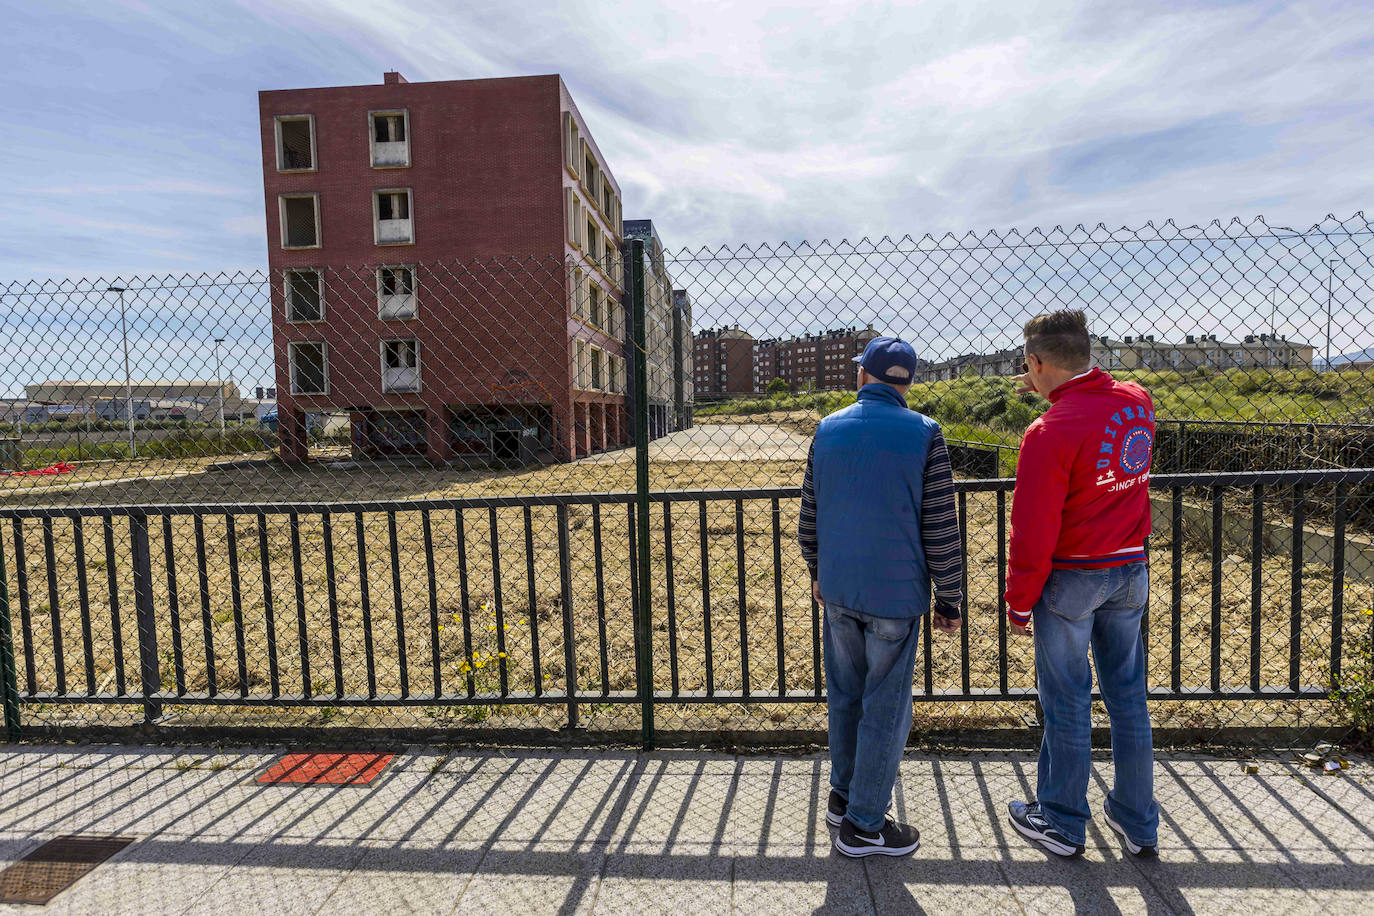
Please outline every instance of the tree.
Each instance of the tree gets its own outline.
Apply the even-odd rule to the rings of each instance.
[[[771,397],[782,397],[789,393],[789,386],[783,379],[776,377],[767,385],[766,392]]]

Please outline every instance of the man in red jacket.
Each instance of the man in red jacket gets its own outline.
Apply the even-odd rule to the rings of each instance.
[[[1012,826],[1029,839],[1061,857],[1082,854],[1089,811],[1086,794],[1090,773],[1092,671],[1087,660],[1091,650],[1111,726],[1114,785],[1105,802],[1105,820],[1135,856],[1155,856],[1158,812],[1153,796],[1152,733],[1148,710],[1141,622],[1150,591],[1144,541],[1150,530],[1149,474],[1155,428],[1153,402],[1142,386],[1117,380],[1091,365],[1091,341],[1083,311],[1061,311],[1036,317],[1025,325],[1025,390],[1036,390],[1052,402],[1049,410],[1029,427],[1022,441],[1014,496],[1006,602],[1013,632],[1034,637],[1038,693],[1044,712],[1044,734],[1039,758],[1036,801],[1009,803]]]

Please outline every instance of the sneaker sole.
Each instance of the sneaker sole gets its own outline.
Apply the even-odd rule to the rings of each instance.
[[[836,828],[842,827],[843,815],[838,815],[831,812],[827,811],[826,817],[826,821],[829,826]]]
[[[1133,842],[1127,835],[1124,830],[1104,809],[1104,818],[1109,826],[1122,840],[1128,851],[1134,855],[1149,858],[1157,855],[1157,847],[1143,847]]]
[[[908,855],[915,852],[920,846],[919,840],[910,846],[902,847],[873,846],[855,847],[847,846],[837,836],[834,846],[842,854],[851,858],[861,858],[873,855],[880,855],[897,857]]]
[[[1056,855],[1067,858],[1071,858],[1080,855],[1082,851],[1076,847],[1066,845],[1043,835],[1033,830],[1023,827],[1015,818],[1009,817],[1010,824],[1024,837]]]

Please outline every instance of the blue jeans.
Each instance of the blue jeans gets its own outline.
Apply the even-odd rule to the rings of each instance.
[[[919,639],[919,618],[881,618],[829,604],[825,606],[824,651],[827,691],[832,788],[848,800],[847,817],[860,830],[873,831],[882,828],[897,775],[898,767],[911,727],[914,662]]]
[[[1110,718],[1114,783],[1107,802],[1111,816],[1135,843],[1155,845],[1159,811],[1153,797],[1152,729],[1148,712],[1141,621],[1149,596],[1148,567],[1143,561],[1105,570],[1054,570],[1032,612],[1038,694],[1044,711],[1045,727],[1038,764],[1037,799],[1047,820],[1071,841],[1082,845],[1090,813],[1086,797],[1090,771],[1092,673],[1087,658],[1091,648],[1101,693]]]

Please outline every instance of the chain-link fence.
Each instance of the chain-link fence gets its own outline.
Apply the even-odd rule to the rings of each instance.
[[[854,358],[875,335],[902,335],[922,359],[907,403],[941,423],[959,479],[959,520],[966,551],[965,627],[950,638],[924,628],[914,688],[918,729],[1023,733],[1036,717],[1031,646],[1008,635],[1003,601],[1008,520],[1019,437],[1047,403],[1016,391],[1021,325],[1036,313],[1072,306],[1088,312],[1098,366],[1148,387],[1157,407],[1151,600],[1146,632],[1156,726],[1209,739],[1343,734],[1356,713],[1343,698],[1370,689],[1374,587],[1373,227],[1360,215],[1298,231],[1261,222],[990,234],[668,252],[651,229],[637,229],[617,260],[535,259],[308,268],[229,275],[10,283],[0,300],[3,387],[4,599],[14,634],[13,700],[25,726],[245,730],[319,726],[452,733],[583,728],[610,735],[734,733],[813,736],[824,726],[819,614],[795,539],[799,490],[811,435],[822,417],[854,399]]]

